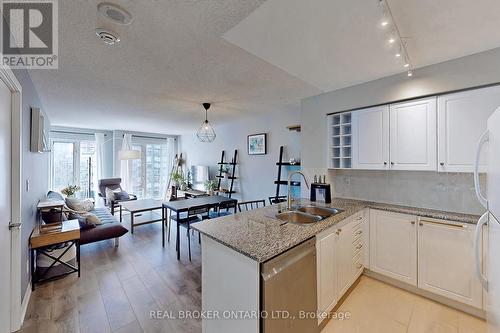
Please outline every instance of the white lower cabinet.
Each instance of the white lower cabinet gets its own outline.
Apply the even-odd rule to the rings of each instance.
[[[480,309],[484,307],[482,288],[475,272],[474,243],[474,225],[420,217],[410,215],[372,209],[367,209],[352,216],[335,226],[317,235],[317,262],[318,312],[329,313],[366,268],[372,271],[417,287],[421,289],[463,304]]]
[[[404,282],[416,286],[417,284],[417,236],[416,217],[408,215],[370,209],[370,270]]]
[[[363,271],[364,251],[363,252],[364,234],[365,211],[362,211],[349,218],[348,220],[326,230],[316,236],[317,240],[316,244],[317,252],[317,277],[318,299],[318,312],[326,314],[332,310],[339,300],[347,291],[360,275]],[[322,322],[320,317],[317,322]]]
[[[328,230],[317,236],[317,241],[316,245],[317,251],[317,277],[318,299],[318,313],[327,313],[331,311],[337,302],[337,293],[336,286],[337,282],[336,265],[335,258],[336,260],[336,252],[338,235],[334,232]]]
[[[474,226],[470,225],[439,220],[420,218],[418,232],[418,287],[431,292],[465,304],[479,308],[482,308],[482,288],[480,282],[475,273],[474,244]]]

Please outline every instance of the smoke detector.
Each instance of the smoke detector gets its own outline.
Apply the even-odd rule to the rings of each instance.
[[[107,2],[103,2],[98,4],[97,8],[99,13],[106,19],[114,23],[122,25],[127,25],[131,23],[133,19],[132,15],[128,11],[121,7],[115,4]]]
[[[108,45],[112,45],[116,44],[120,42],[120,38],[118,34],[110,30],[105,29],[101,28],[97,28],[96,31],[96,36],[106,44]]]

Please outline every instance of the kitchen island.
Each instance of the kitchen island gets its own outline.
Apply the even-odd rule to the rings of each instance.
[[[476,223],[477,216],[387,204],[336,198],[329,204],[315,204],[321,206],[339,208],[340,213],[315,223],[300,225],[280,221],[274,217],[283,206],[275,205],[223,217],[198,223],[192,225],[193,229],[200,231],[202,235],[202,309],[206,315],[203,321],[203,333],[248,332],[256,333],[261,330],[260,312],[262,305],[261,294],[262,290],[261,271],[264,264],[302,243],[312,239],[333,226],[341,227],[350,217],[368,208],[432,218],[443,219],[465,223]],[[307,200],[294,201],[295,205],[305,206],[312,204]]]

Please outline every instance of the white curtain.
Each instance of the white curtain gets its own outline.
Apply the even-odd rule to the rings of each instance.
[[[164,200],[167,200],[168,188],[168,183],[174,162],[175,155],[177,151],[176,139],[172,138],[167,138],[167,158],[167,169],[161,174],[163,174],[162,181],[162,193],[164,193]]]
[[[98,180],[103,179],[104,177],[104,151],[105,137],[104,133],[95,133],[95,145],[96,149],[95,153],[96,159],[95,164],[96,162],[96,171],[93,177],[93,181],[96,193],[100,192],[99,191],[98,186]]]
[[[121,160],[120,163],[121,167],[120,170],[122,182],[121,183],[123,189],[128,192],[132,192],[132,160]],[[121,150],[132,150],[132,134],[124,134],[124,138],[123,138]]]

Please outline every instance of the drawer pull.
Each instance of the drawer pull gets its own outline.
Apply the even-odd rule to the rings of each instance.
[[[419,225],[421,226],[425,225],[421,222],[429,223],[430,224],[434,224],[447,226],[457,228],[466,228],[466,226],[465,225],[442,222],[433,221],[421,219]]]

